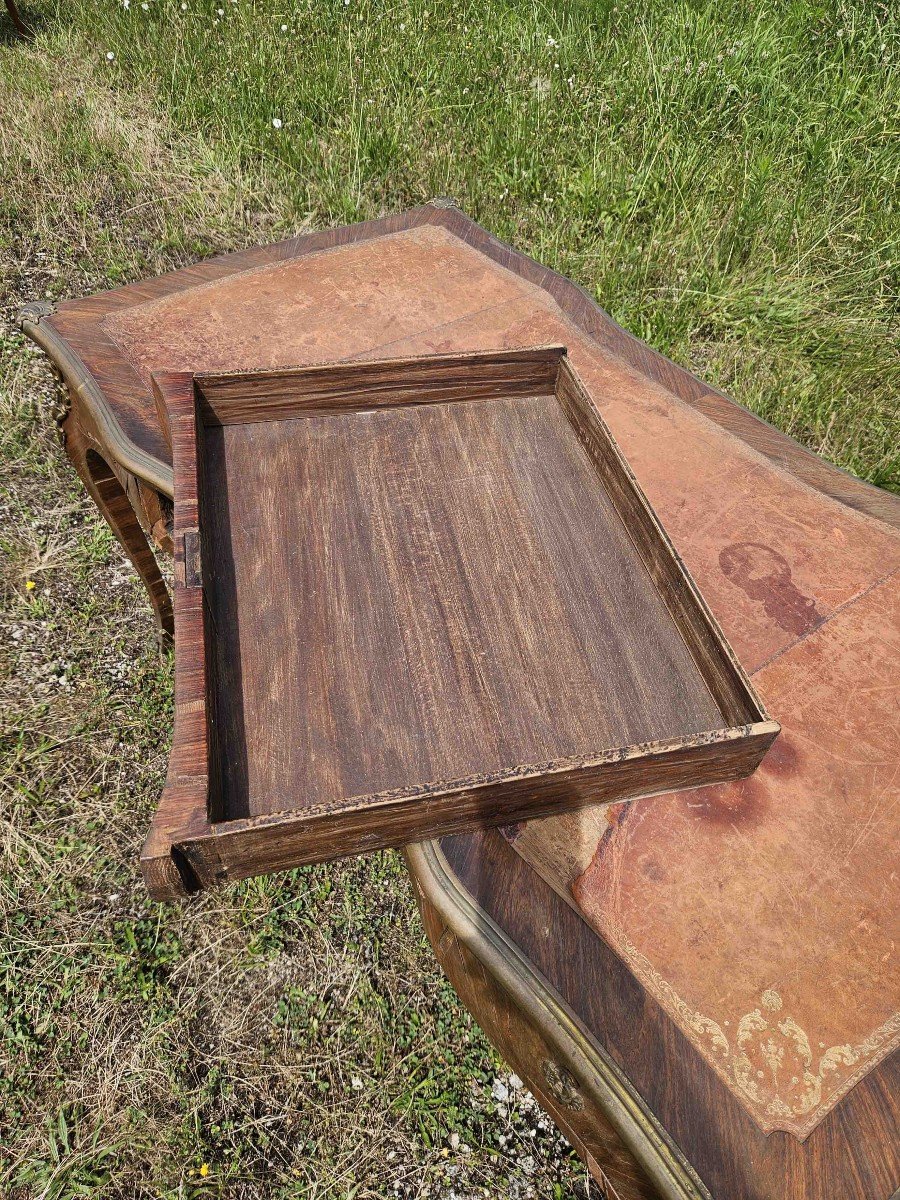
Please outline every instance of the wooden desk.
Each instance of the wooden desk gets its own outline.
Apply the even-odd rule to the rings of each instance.
[[[23,316],[23,329],[48,351],[68,384],[73,405],[65,423],[66,449],[142,575],[162,634],[171,629],[171,606],[143,529],[166,545],[171,473],[148,385],[152,369],[218,370],[560,342],[570,356],[784,734],[753,780],[408,848],[407,857],[434,950],[467,1006],[542,1101],[613,1196],[777,1200],[889,1200],[900,1184],[897,986],[890,964],[897,901],[896,820],[900,655],[900,501],[832,468],[618,328],[580,289],[493,239],[451,205],[438,202],[380,222],[329,231],[199,264],[169,276]]]

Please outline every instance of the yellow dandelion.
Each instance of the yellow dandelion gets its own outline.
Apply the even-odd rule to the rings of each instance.
[[[200,1176],[204,1178],[208,1176],[210,1172],[210,1168],[207,1163],[203,1163],[199,1168],[199,1172]]]
[[[31,591],[36,588],[36,583],[34,580],[28,579],[25,584],[26,590]]]

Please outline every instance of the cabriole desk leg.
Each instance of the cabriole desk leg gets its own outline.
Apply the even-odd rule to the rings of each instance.
[[[146,587],[154,614],[161,645],[169,645],[174,632],[174,619],[170,593],[142,528],[121,481],[109,464],[86,438],[74,412],[70,412],[62,425],[65,450],[92,498],[126,552]]]

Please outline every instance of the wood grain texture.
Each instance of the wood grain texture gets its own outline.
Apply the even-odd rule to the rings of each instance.
[[[193,863],[198,884],[598,802],[741,776],[753,769],[777,732],[735,664],[601,420],[592,427],[592,449],[604,455],[602,481],[576,424],[591,405],[557,348],[228,376],[170,375],[157,380],[167,406],[176,481],[176,593],[192,596],[189,620],[176,603],[176,757],[196,786],[196,809],[183,836],[174,831],[168,794],[159,819],[177,852]],[[176,772],[176,811],[183,812],[185,781]],[[209,736],[202,742],[196,728],[205,707]],[[728,719],[714,694],[728,699]]]
[[[142,873],[152,894],[187,894],[198,889],[195,870],[187,855],[171,848],[173,831],[208,833],[215,802],[210,790],[210,777],[218,757],[216,701],[212,661],[208,649],[213,637],[211,614],[202,588],[197,554],[201,468],[197,442],[202,436],[191,374],[171,374],[158,377],[157,401],[168,409],[176,487],[181,501],[175,506],[173,531],[174,559],[175,702],[177,736],[173,738],[165,788],[166,806],[156,814],[141,854]]]
[[[62,428],[64,445],[67,455],[97,507],[112,529],[145,586],[155,620],[159,642],[163,646],[169,645],[173,636],[174,622],[171,598],[157,562],[137,515],[144,507],[144,497],[137,480],[126,472],[110,463],[104,455],[108,452],[90,419],[90,414],[73,409],[65,418]],[[161,519],[161,505],[153,502],[145,518]]]
[[[442,968],[449,975],[462,1002],[474,1013],[486,1034],[540,1102],[581,1158],[592,1164],[592,1173],[610,1200],[657,1200],[659,1193],[623,1142],[621,1135],[598,1102],[593,1082],[559,1046],[563,1023],[536,1020],[519,1002],[514,989],[502,982],[443,918],[436,906],[418,889],[417,899],[425,928]],[[420,859],[416,854],[413,870]]]
[[[560,404],[576,432],[621,519],[622,524],[639,548],[658,595],[670,612],[686,640],[720,712],[730,726],[760,719],[761,706],[746,675],[725,639],[719,626],[687,571],[665,530],[643,494],[629,466],[583,385],[566,360],[560,363],[557,392]]]
[[[440,355],[395,360],[337,363],[286,370],[202,374],[201,404],[205,424],[257,423],[319,414],[396,407],[406,404],[440,404],[460,400],[552,394],[564,348],[549,346],[476,355]]]

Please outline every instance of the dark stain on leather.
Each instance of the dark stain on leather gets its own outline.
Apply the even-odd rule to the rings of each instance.
[[[784,779],[793,775],[799,770],[800,756],[799,752],[789,735],[783,731],[773,744],[763,760],[762,769],[780,779]]]
[[[764,543],[743,542],[729,545],[722,550],[719,556],[719,563],[723,573],[752,599],[763,604],[766,615],[783,629],[797,636],[802,636],[821,624],[825,617],[817,610],[814,600],[804,595],[793,582],[791,569],[785,557]]]
[[[647,878],[654,882],[662,882],[665,878],[665,874],[657,859],[653,857],[647,857],[641,862],[640,867],[642,874]]]

